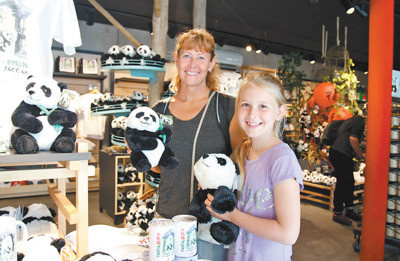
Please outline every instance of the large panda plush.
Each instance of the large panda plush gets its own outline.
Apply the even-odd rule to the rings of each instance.
[[[27,242],[23,242],[18,252],[17,261],[35,261],[39,260],[44,261],[62,261],[63,259],[61,253],[62,248],[66,245],[65,239],[52,235],[43,234],[28,238]]]
[[[155,166],[160,165],[168,169],[174,169],[178,164],[178,160],[174,155],[173,151],[164,145],[169,142],[172,132],[170,128],[160,125],[159,115],[155,111],[148,107],[138,107],[131,112],[127,121],[127,127],[125,133],[125,137],[129,147],[132,151],[130,155],[130,159],[133,166],[140,172],[145,172]]]
[[[66,153],[71,152],[75,149],[76,134],[71,128],[75,126],[77,119],[76,113],[69,110],[62,109],[57,106],[60,99],[62,91],[67,86],[63,83],[57,83],[54,79],[46,77],[39,77],[29,76],[27,80],[26,96],[13,113],[11,118],[13,125],[17,128],[11,137],[11,144],[18,154],[28,154],[33,153],[39,150],[49,150]]]
[[[232,161],[229,157],[224,154],[213,153],[211,154],[205,154],[198,160],[194,166],[194,174],[201,188],[195,194],[191,202],[189,213],[197,218],[198,224],[198,235],[200,239],[213,243],[230,244],[236,240],[239,232],[239,227],[228,221],[221,220],[213,217],[207,209],[204,202],[207,198],[207,194],[211,194],[215,197],[211,206],[214,211],[221,214],[227,212],[233,211],[237,204],[235,193],[236,192],[241,180],[237,166]]]

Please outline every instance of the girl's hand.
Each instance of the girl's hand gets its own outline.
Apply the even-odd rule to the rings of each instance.
[[[231,218],[236,209],[235,209],[231,212],[227,212],[223,214],[220,214],[214,211],[211,206],[213,199],[214,201],[214,196],[210,194],[207,194],[207,198],[204,202],[208,211],[209,211],[211,215],[222,220],[225,220],[230,221]]]

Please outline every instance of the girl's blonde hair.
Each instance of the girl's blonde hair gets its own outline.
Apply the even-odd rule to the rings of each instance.
[[[185,49],[194,49],[199,51],[204,52],[210,53],[211,57],[211,61],[216,55],[215,50],[215,46],[214,37],[207,31],[203,29],[191,29],[182,33],[178,36],[176,45],[175,49],[175,53],[179,56],[180,52]],[[219,66],[216,64],[210,73],[209,71],[206,78],[206,86],[215,91],[218,91],[219,83],[220,83],[219,79],[220,71]],[[179,91],[181,84],[181,80],[178,73],[176,73],[174,84],[175,91]]]
[[[268,92],[275,100],[278,108],[286,105],[286,100],[285,100],[283,87],[280,81],[271,74],[266,72],[251,72],[246,75],[241,84],[236,101],[236,112],[240,101],[241,93],[247,86],[251,85],[255,85],[262,88]],[[232,155],[232,159],[239,165],[240,172],[242,176],[242,181],[244,181],[245,176],[244,167],[244,163],[248,155],[248,153],[252,145],[250,137],[245,137],[240,146],[236,148]],[[285,121],[285,117],[281,117],[283,118],[275,122],[274,127],[274,132],[277,136],[277,137],[281,138],[284,130]]]

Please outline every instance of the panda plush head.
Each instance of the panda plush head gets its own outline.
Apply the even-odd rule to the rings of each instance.
[[[194,166],[194,173],[202,189],[216,189],[220,186],[225,186],[230,189],[237,189],[240,181],[240,177],[237,165],[226,155],[217,153],[210,154],[205,154],[198,160]]]
[[[118,55],[120,53],[120,49],[118,45],[113,45],[108,49],[107,53],[110,55]]]
[[[141,131],[144,131],[155,132],[159,129],[160,125],[159,117],[157,113],[155,111],[148,107],[139,107],[135,109],[134,109],[130,114],[127,121],[127,127]]]
[[[151,48],[148,46],[146,45],[142,45],[138,47],[137,52],[142,58],[151,58]]]
[[[55,210],[51,208],[48,208],[45,204],[39,203],[34,203],[30,205],[23,208],[22,213],[23,214],[22,221],[26,224],[28,231],[28,236],[31,237],[36,235],[45,234],[58,235],[58,230],[54,219],[57,214]]]
[[[130,45],[125,45],[120,47],[120,52],[128,58],[132,58],[136,53],[136,51],[134,47]]]
[[[57,108],[58,103],[61,96],[62,91],[67,86],[63,83],[59,83],[53,79],[48,77],[29,76],[27,79],[26,90],[25,92],[26,96],[24,100],[27,104],[34,105],[39,105],[49,109],[53,109]]]

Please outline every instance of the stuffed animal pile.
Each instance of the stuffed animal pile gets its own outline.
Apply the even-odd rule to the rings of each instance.
[[[134,167],[140,172],[148,172],[152,167],[160,165],[168,169],[176,168],[179,163],[173,152],[169,147],[165,146],[170,140],[172,132],[170,128],[166,126],[162,126],[158,115],[155,111],[147,107],[140,107],[133,110],[129,115],[127,127],[125,133],[125,137],[128,145],[131,150],[130,159]]]
[[[198,224],[198,237],[203,240],[215,243],[230,244],[236,240],[239,232],[239,227],[230,222],[218,219],[212,216],[206,208],[204,202],[207,198],[207,194],[211,194],[215,197],[211,206],[214,211],[222,214],[228,212],[233,211],[237,203],[235,194],[241,181],[238,168],[229,157],[224,154],[213,153],[204,155],[198,160],[194,166],[194,173],[198,182],[201,187],[195,194],[190,205],[189,213],[197,218]]]
[[[139,227],[148,233],[149,223],[154,217],[156,203],[158,198],[155,192],[150,198],[146,199],[140,199],[133,202],[129,209],[126,216],[126,227],[128,228],[135,227]]]
[[[137,107],[146,106],[147,106],[147,96],[142,93],[143,92],[138,91],[134,91],[131,95],[126,95],[125,97],[119,96],[115,96],[111,93],[108,92],[103,94],[100,98],[95,100],[91,105],[91,109],[94,113],[95,112],[99,109],[99,107],[103,109],[132,109]]]
[[[128,163],[125,167],[123,164],[119,164],[117,167],[118,180],[118,184],[131,183],[136,182],[140,182],[140,180],[138,176],[138,171],[133,166],[131,163]]]
[[[157,54],[147,45],[142,45],[135,49],[132,45],[117,46],[119,45],[114,45],[109,48],[109,50],[101,56],[101,66],[127,66],[131,65],[138,66],[152,66],[163,67],[167,59],[162,58],[159,54]]]
[[[46,205],[39,203],[34,203],[28,206],[23,207],[21,211],[11,206],[0,208],[0,216],[5,215],[12,216],[26,224],[28,235],[28,240],[24,242],[19,242],[18,249],[18,261],[34,261],[38,260],[49,261],[62,261],[61,250],[67,244],[64,239],[59,237],[58,230],[54,220],[56,213],[52,208],[48,208]]]
[[[11,142],[13,147],[18,154],[30,154],[40,150],[49,150],[66,153],[73,152],[75,148],[76,133],[72,130],[77,121],[77,117],[76,113],[67,109],[63,109],[58,106],[59,101],[62,96],[62,92],[67,86],[62,83],[57,83],[54,79],[46,77],[39,77],[29,76],[27,80],[26,89],[26,97],[14,111],[11,119],[14,126],[18,128],[14,132],[11,137]]]

